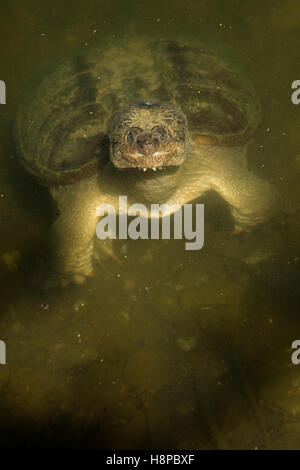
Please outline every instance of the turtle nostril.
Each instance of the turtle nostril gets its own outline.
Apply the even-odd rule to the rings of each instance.
[[[152,139],[148,138],[141,140],[138,142],[142,151],[147,154],[151,152],[153,149],[154,144]]]
[[[152,141],[148,140],[143,142],[142,143],[142,147],[148,148],[148,147],[152,146]]]

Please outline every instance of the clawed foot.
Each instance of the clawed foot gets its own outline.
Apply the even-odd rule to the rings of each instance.
[[[81,285],[85,283],[87,276],[77,273],[62,273],[51,270],[51,268],[45,268],[41,270],[40,269],[33,273],[31,280],[31,285],[36,289],[40,291],[47,291],[54,288],[64,287],[64,288],[70,285]]]
[[[88,263],[88,266],[84,265],[84,271],[82,264],[78,272],[69,271],[67,269],[63,271],[64,266],[63,265],[61,271],[57,269],[57,266],[51,267],[51,260],[43,258],[35,267],[31,275],[31,283],[36,290],[46,291],[53,288],[62,287],[66,287],[72,285],[83,285],[89,277],[95,276],[92,263]],[[107,274],[109,274],[109,270],[105,262],[109,258],[113,260],[121,267],[123,266],[121,259],[114,252],[111,240],[103,241],[99,241],[97,240],[94,245],[92,257],[103,270]]]
[[[47,282],[48,288],[58,286],[65,287],[71,284],[80,285],[84,284],[89,277],[95,276],[92,263],[86,268],[85,272],[53,273],[49,278]],[[109,270],[104,261],[108,258],[114,260],[119,266],[123,266],[122,262],[118,256],[114,252],[112,244],[112,240],[100,241],[96,240],[94,246],[92,257],[97,263],[103,269],[106,274],[109,274]]]
[[[245,230],[244,229],[243,227],[239,225],[235,225],[232,231],[232,235],[237,235]]]
[[[243,232],[246,233],[251,231],[252,226],[236,223],[232,232],[232,235],[237,235]]]
[[[85,283],[86,281],[87,276],[77,273],[52,273],[48,278],[46,282],[46,289],[52,288],[55,287],[66,287],[73,284],[77,285],[81,285]]]

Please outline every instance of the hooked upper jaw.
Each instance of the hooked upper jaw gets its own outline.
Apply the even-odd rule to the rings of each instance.
[[[176,107],[172,105],[156,104],[148,102],[130,106],[119,114],[116,119],[110,136],[111,143],[110,158],[115,167],[120,168],[139,168],[145,171],[148,169],[156,170],[171,166],[180,166],[185,159],[186,155],[187,131],[186,119],[182,112]]]

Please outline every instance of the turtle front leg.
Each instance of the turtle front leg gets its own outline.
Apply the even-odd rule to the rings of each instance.
[[[275,192],[270,183],[252,174],[247,168],[242,154],[234,155],[226,159],[227,155],[223,155],[223,158],[214,160],[214,166],[211,171],[207,173],[207,181],[211,188],[217,192],[227,201],[230,206],[235,225],[234,226],[234,233],[238,233],[263,222],[270,218],[274,209],[275,197]]]
[[[230,180],[222,178],[214,181],[212,188],[220,194],[229,204],[231,208],[231,213],[234,219],[234,233],[238,233],[263,222],[269,219],[273,211],[274,201],[274,193],[270,184],[266,181],[261,179],[246,171],[240,172],[234,175],[230,175]]]
[[[248,170],[246,164],[246,146],[226,147],[220,147],[205,145],[194,145],[191,146],[191,156],[185,166],[185,183],[178,188],[167,202],[170,206],[176,203],[181,206],[199,197],[208,190],[213,190],[217,192],[227,201],[230,206],[232,215],[235,223],[235,233],[245,230],[262,222],[269,218],[274,207],[275,197],[275,192],[268,182],[257,177]]]
[[[97,214],[97,208],[100,204],[107,203],[116,205],[119,202],[117,198],[102,191],[99,186],[98,176],[95,176],[71,185],[51,188],[51,193],[58,206],[60,214],[50,230],[49,236],[50,256],[50,263],[54,271],[59,278],[59,283],[64,285],[73,282],[77,284],[84,284],[86,277],[93,276],[93,258],[99,260],[99,252],[94,248],[97,222],[99,218]]]

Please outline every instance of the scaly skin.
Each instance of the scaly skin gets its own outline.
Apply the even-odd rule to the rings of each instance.
[[[85,281],[86,276],[93,276],[93,268],[92,261],[97,255],[94,250],[94,238],[96,231],[96,225],[99,218],[96,213],[97,207],[103,203],[111,203],[118,208],[118,198],[110,194],[103,193],[100,188],[98,175],[97,174],[89,178],[70,185],[51,188],[51,193],[59,208],[60,215],[51,228],[49,236],[51,255],[50,259],[55,272],[61,275],[61,283],[66,284],[70,281],[80,284]]]
[[[274,194],[269,183],[257,177],[248,171],[246,165],[246,152],[247,146],[221,147],[191,143],[189,147],[188,158],[171,179],[164,179],[163,172],[156,172],[155,177],[151,181],[151,192],[153,196],[149,196],[149,187],[144,199],[136,200],[136,188],[142,198],[141,183],[144,174],[137,178],[136,187],[132,183],[127,186],[128,191],[124,190],[126,186],[113,191],[113,185],[108,186],[96,175],[72,185],[51,188],[51,192],[60,209],[60,215],[54,224],[50,232],[54,270],[69,277],[71,281],[79,283],[83,282],[85,277],[93,275],[93,255],[95,254],[94,239],[99,218],[96,213],[97,207],[103,203],[113,204],[118,213],[119,195],[128,195],[128,206],[136,202],[157,202],[154,189],[162,187],[162,181],[166,180],[166,191],[176,180],[176,188],[170,197],[163,201],[169,205],[180,204],[180,206],[197,198],[210,189],[219,193],[229,203],[235,223],[235,231],[239,232],[264,221],[269,217],[274,199]],[[100,244],[106,243],[100,240]]]
[[[182,205],[189,202],[198,197],[206,191],[211,190],[218,192],[222,197],[229,204],[235,224],[235,233],[245,230],[262,222],[269,218],[271,210],[273,210],[275,199],[275,194],[273,189],[268,182],[257,177],[247,169],[246,155],[248,145],[231,147],[221,146],[200,145],[195,143],[191,143],[189,148],[190,156],[182,169],[184,172],[184,178],[183,182],[168,201],[168,205],[176,203]]]

